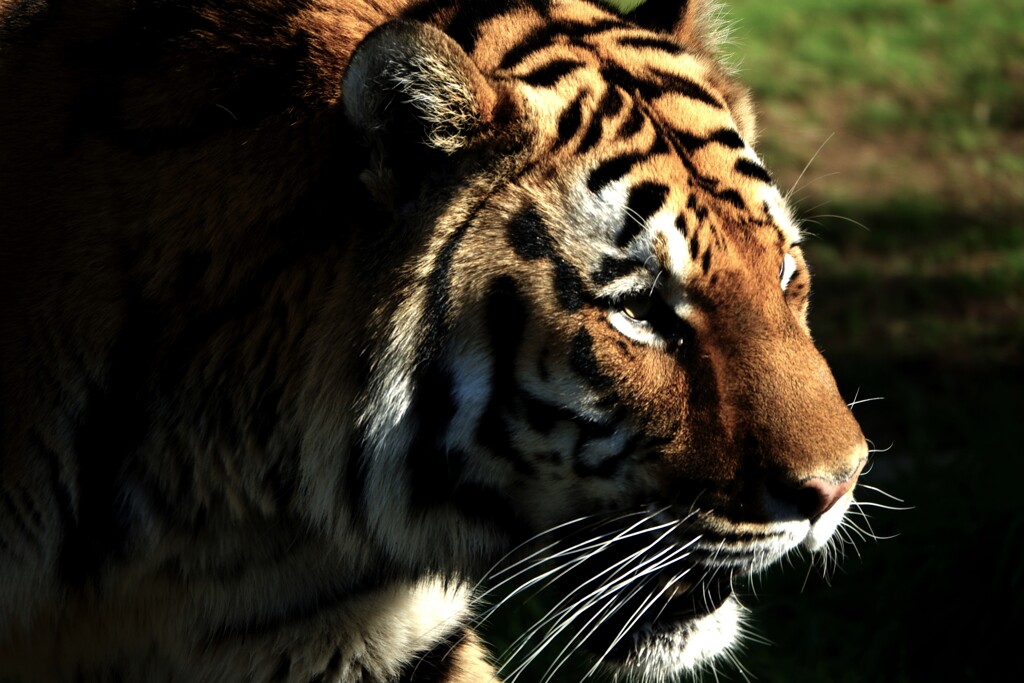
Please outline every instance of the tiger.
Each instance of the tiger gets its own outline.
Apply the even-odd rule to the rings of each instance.
[[[523,670],[498,667],[480,632],[503,584],[512,605],[541,584],[554,593],[549,610],[514,648],[529,657],[564,633],[564,655],[620,680],[671,681],[727,657],[746,626],[740,583],[796,550],[821,551],[833,543],[868,455],[866,441],[807,328],[810,279],[797,220],[754,148],[756,122],[750,98],[719,54],[716,5],[704,0],[649,2],[626,14],[587,0],[0,0],[0,681],[287,681],[351,683],[476,683],[521,678]]]

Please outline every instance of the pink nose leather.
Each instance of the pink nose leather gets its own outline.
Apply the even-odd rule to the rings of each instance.
[[[845,495],[854,487],[862,470],[864,463],[862,462],[851,476],[842,482],[833,482],[821,477],[812,477],[802,482],[798,493],[798,504],[802,513],[810,519],[815,519],[828,511]]]
[[[794,507],[800,518],[815,520],[836,505],[836,503],[854,487],[863,467],[862,462],[853,474],[844,480],[838,482],[821,476],[813,476],[797,483],[776,481],[768,486],[772,496]]]

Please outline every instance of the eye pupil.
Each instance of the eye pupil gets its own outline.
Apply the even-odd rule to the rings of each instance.
[[[651,311],[651,299],[647,296],[632,296],[624,301],[621,308],[623,313],[634,320],[641,321],[647,320]]]

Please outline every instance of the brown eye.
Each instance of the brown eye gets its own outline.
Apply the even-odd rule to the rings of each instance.
[[[637,294],[628,296],[621,304],[621,309],[624,314],[636,321],[645,321],[649,320],[652,309],[652,301],[650,296],[646,294]]]

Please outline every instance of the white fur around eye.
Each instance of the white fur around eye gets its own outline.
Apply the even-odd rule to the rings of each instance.
[[[782,265],[780,271],[780,280],[781,288],[785,290],[796,271],[797,266],[796,261],[792,255],[786,254],[783,259]]]
[[[639,343],[659,348],[663,346],[664,342],[661,337],[657,334],[649,322],[634,319],[621,309],[616,309],[609,312],[609,321],[616,330],[625,336]]]

